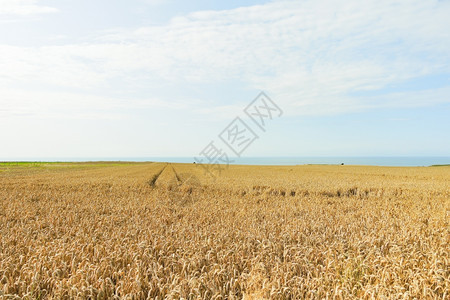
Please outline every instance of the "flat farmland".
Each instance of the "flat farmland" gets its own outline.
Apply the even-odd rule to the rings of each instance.
[[[377,299],[448,299],[450,291],[449,245],[450,191],[450,167],[387,167],[310,165],[300,166],[231,166],[214,179],[207,175],[201,165],[156,163],[100,163],[0,163],[0,298],[81,299],[287,299],[348,298]]]

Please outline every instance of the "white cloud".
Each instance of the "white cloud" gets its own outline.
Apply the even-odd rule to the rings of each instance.
[[[222,11],[203,11],[172,19],[167,25],[110,31],[84,42],[61,46],[27,47],[0,46],[0,89],[17,85],[53,89],[82,90],[86,92],[107,90],[119,86],[124,90],[146,86],[154,82],[164,82],[182,89],[190,84],[228,83],[236,80],[258,90],[266,90],[283,107],[287,114],[305,114],[341,113],[355,110],[386,106],[391,101],[404,106],[449,101],[447,92],[424,91],[425,96],[417,98],[413,92],[401,94],[407,100],[399,101],[392,95],[373,97],[353,97],[352,92],[379,89],[420,76],[450,72],[450,32],[443,29],[450,28],[450,3],[446,1],[417,0],[407,1],[275,1],[267,4]],[[36,1],[6,1],[0,13],[25,14],[51,12],[55,9],[39,6]],[[215,107],[202,108],[191,107],[198,112],[219,114],[222,108],[229,112],[230,106],[225,103],[215,103]],[[91,101],[101,101],[94,97]],[[173,99],[162,99],[168,102]]]
[[[37,0],[0,0],[0,16],[4,15],[9,16],[14,16],[12,15],[21,16],[26,16],[40,14],[50,13],[54,13],[58,11],[56,8],[40,5],[39,5]]]
[[[133,117],[129,114],[138,109],[161,108],[182,110],[188,107],[188,103],[178,102],[169,102],[154,98],[132,99],[134,98],[122,99],[118,98],[75,93],[61,92],[30,91],[22,90],[22,91],[7,89],[2,89],[2,96],[0,99],[0,119],[4,120],[10,118],[22,117],[44,119],[121,119]]]
[[[171,1],[167,0],[140,0],[143,2],[147,4],[155,6],[165,4]]]

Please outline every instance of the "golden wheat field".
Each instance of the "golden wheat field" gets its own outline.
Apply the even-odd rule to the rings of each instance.
[[[450,299],[449,233],[450,199],[450,167],[396,168],[392,167],[341,166],[231,166],[215,180],[205,174],[200,165],[153,163],[53,163],[49,164],[0,164],[0,298],[55,299],[243,299],[350,299]]]

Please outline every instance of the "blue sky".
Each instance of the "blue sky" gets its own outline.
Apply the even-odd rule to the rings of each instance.
[[[272,121],[259,139],[246,150],[245,156],[450,156],[450,30],[450,1],[413,0],[409,1],[262,1],[90,0],[0,0],[0,159],[60,157],[118,157],[195,156],[237,116],[244,116],[243,110],[261,91],[265,91],[283,110],[283,116]]]

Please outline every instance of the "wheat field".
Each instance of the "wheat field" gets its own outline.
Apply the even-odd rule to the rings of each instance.
[[[243,299],[450,299],[449,243],[450,189],[450,167],[429,167],[413,168],[350,166],[231,166],[214,179],[206,175],[200,165],[155,163],[60,163],[20,164],[2,163],[0,167],[0,299],[7,299]]]

